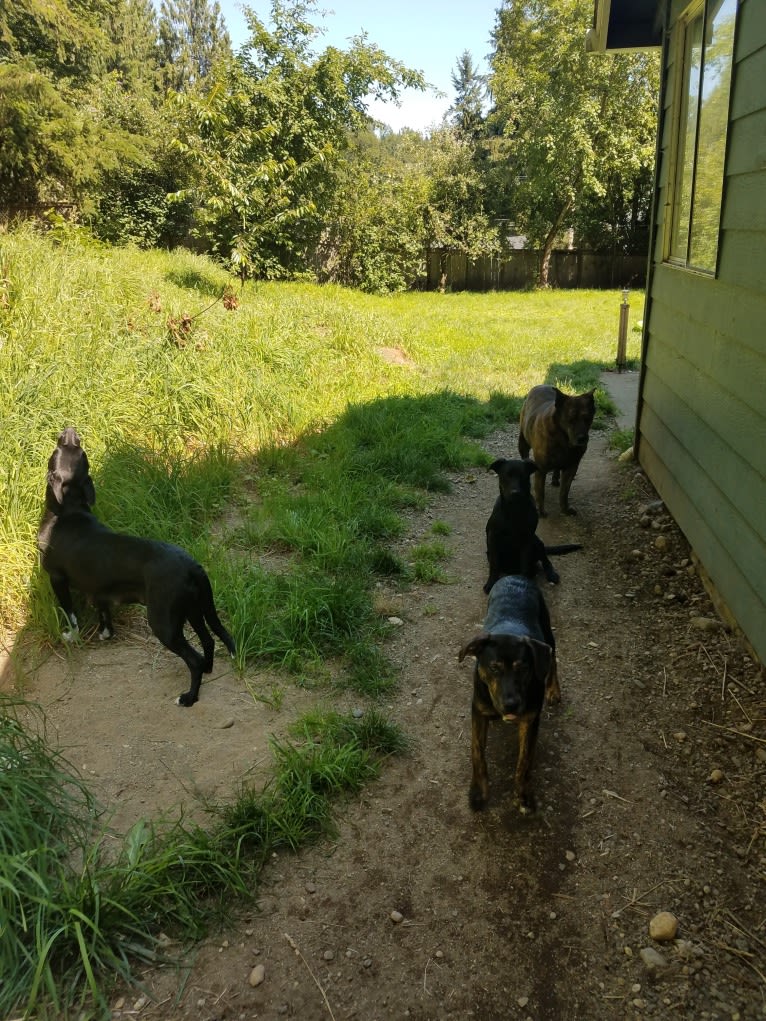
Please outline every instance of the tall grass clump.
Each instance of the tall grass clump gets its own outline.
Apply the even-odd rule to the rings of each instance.
[[[157,938],[162,931],[185,943],[202,935],[227,898],[247,899],[254,890],[260,868],[271,853],[281,848],[293,850],[333,828],[332,800],[352,792],[378,775],[382,758],[407,748],[400,730],[373,711],[358,720],[335,713],[316,713],[294,728],[294,742],[273,742],[274,776],[265,791],[243,788],[231,804],[210,809],[216,821],[207,829],[178,822],[165,827],[140,819],[124,838],[110,832],[99,807],[67,761],[49,747],[43,738],[26,733],[16,720],[17,706],[4,701],[0,718],[0,978],[0,1016],[9,1017],[15,1012],[61,1017],[73,1006],[87,1004],[104,1007],[110,983],[118,979],[132,984],[137,963],[155,962],[164,956]]]

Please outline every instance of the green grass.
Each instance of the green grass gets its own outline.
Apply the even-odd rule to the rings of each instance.
[[[406,563],[392,546],[403,531],[403,511],[427,507],[432,494],[449,489],[448,473],[490,463],[480,441],[492,430],[516,418],[525,393],[535,383],[552,382],[571,392],[590,388],[614,362],[620,291],[370,296],[306,283],[247,285],[235,312],[214,301],[228,281],[222,270],[194,254],[115,250],[21,231],[0,236],[0,260],[8,300],[0,306],[0,383],[6,396],[0,409],[3,443],[0,447],[0,638],[23,649],[58,640],[60,620],[48,583],[37,568],[36,533],[43,504],[46,464],[61,428],[73,424],[81,434],[96,484],[98,515],[114,528],[180,543],[203,563],[211,576],[217,603],[237,643],[239,663],[283,670],[277,685],[252,695],[277,708],[289,683],[340,686],[375,700],[397,684],[383,644],[391,625],[374,609],[373,594],[379,578],[446,582],[447,527],[437,522]],[[300,741],[274,744],[274,780],[265,791],[241,790],[229,805],[216,808],[210,828],[139,824],[122,843],[109,836],[85,787],[52,752],[5,719],[0,731],[10,766],[0,772],[13,807],[0,818],[0,1014],[29,1007],[38,1011],[102,996],[104,974],[130,975],[131,962],[157,953],[152,936],[164,926],[192,938],[221,900],[256,874],[268,848],[295,847],[332,826],[331,799],[375,776],[382,758],[402,748],[383,718],[367,713],[362,722],[326,715],[307,721]],[[607,425],[612,405],[601,389],[597,393],[597,426]],[[407,353],[407,364],[391,364],[380,352],[393,346]],[[641,337],[631,331],[628,358],[637,359]]]
[[[15,1012],[63,1018],[71,1008],[86,1006],[90,1016],[104,1016],[109,981],[131,982],[136,962],[154,963],[164,956],[156,935],[161,931],[184,942],[202,936],[213,919],[219,916],[226,898],[251,898],[262,862],[280,848],[293,850],[333,828],[332,804],[339,796],[351,794],[378,775],[384,757],[405,751],[408,744],[398,728],[373,710],[356,718],[317,711],[294,727],[295,740],[273,744],[274,778],[264,791],[243,787],[229,804],[209,807],[213,822],[207,829],[178,822],[168,827],[141,819],[121,841],[111,834],[100,810],[71,765],[40,738],[27,734],[15,720],[19,704],[5,703],[0,721],[0,934],[0,1016],[9,1017]]]

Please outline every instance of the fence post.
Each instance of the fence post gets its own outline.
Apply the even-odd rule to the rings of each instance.
[[[629,316],[628,289],[622,289],[622,303],[620,306],[616,364],[618,372],[624,371],[626,366],[626,352],[628,321]]]

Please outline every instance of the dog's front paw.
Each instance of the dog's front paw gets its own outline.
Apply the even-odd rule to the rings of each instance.
[[[196,703],[197,699],[192,697],[191,692],[183,692],[176,700],[176,704],[183,707],[188,707],[192,706]]]
[[[526,793],[518,796],[516,803],[520,814],[524,816],[529,816],[535,814],[536,810],[536,803],[534,797],[531,793]]]

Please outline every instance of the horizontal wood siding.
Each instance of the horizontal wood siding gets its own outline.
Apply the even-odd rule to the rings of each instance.
[[[698,273],[663,263],[663,229],[669,217],[674,73],[667,64],[668,83],[660,130],[661,158],[657,176],[656,235],[646,323],[645,357],[639,413],[640,461],[761,659],[766,663],[766,3],[740,3],[735,54],[717,276]],[[685,4],[673,0],[671,14],[676,18]],[[671,63],[676,53],[671,44],[666,57]]]

